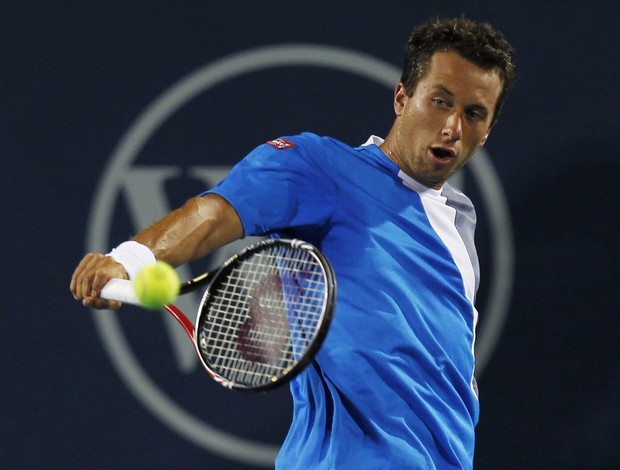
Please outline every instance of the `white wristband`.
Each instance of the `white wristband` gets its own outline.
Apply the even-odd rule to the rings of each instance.
[[[123,265],[130,279],[134,279],[137,274],[144,266],[155,263],[156,259],[152,251],[146,246],[135,241],[128,241],[123,243],[122,243],[105,256],[111,256],[114,260]]]

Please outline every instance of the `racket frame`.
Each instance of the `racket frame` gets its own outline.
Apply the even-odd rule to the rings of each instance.
[[[210,273],[206,273],[185,283],[185,292],[189,292],[207,283],[197,314],[193,329],[193,343],[203,367],[214,380],[226,388],[238,391],[249,392],[265,392],[289,382],[295,377],[311,362],[323,343],[332,321],[336,298],[337,287],[335,274],[331,265],[321,251],[311,244],[301,240],[289,239],[267,238],[249,246],[231,257],[218,269]],[[302,248],[318,261],[325,278],[325,283],[323,308],[318,323],[320,325],[310,344],[305,350],[300,358],[286,368],[281,374],[272,376],[270,381],[258,386],[250,386],[235,381],[223,376],[204,358],[199,345],[199,327],[202,323],[204,316],[208,314],[207,306],[213,295],[212,287],[217,283],[236,266],[260,251],[277,246],[290,246],[294,248]],[[167,310],[176,317],[175,311]]]

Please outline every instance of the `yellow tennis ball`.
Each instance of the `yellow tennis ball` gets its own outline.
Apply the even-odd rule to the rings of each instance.
[[[143,307],[151,309],[158,309],[168,304],[172,303],[179,293],[180,285],[179,277],[175,270],[168,264],[162,261],[157,261],[153,264],[147,265],[139,271],[133,282],[133,287],[137,297]]]

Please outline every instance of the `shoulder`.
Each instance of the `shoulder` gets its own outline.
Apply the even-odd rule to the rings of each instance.
[[[446,182],[443,186],[441,193],[446,198],[450,201],[457,201],[465,205],[471,206],[473,209],[473,204],[470,198],[466,195],[459,189]]]
[[[309,132],[305,132],[296,135],[279,137],[266,142],[266,145],[270,146],[277,150],[284,150],[297,148],[297,150],[320,150],[327,151],[348,150],[353,151],[354,149],[348,145],[332,137],[326,136],[322,136]]]
[[[334,138],[327,136],[322,136],[309,132],[305,132],[295,135],[287,135],[269,140],[255,149],[252,153],[260,156],[261,158],[270,160],[274,159],[279,161],[284,165],[290,165],[294,166],[306,164],[316,166],[325,169],[334,165],[338,166],[342,156],[360,153],[350,146]]]
[[[441,193],[446,199],[446,204],[454,208],[458,212],[475,221],[476,219],[476,213],[474,205],[470,198],[457,188],[448,183],[445,183]]]

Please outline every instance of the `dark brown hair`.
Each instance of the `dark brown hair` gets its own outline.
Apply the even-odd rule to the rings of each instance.
[[[445,20],[437,19],[431,20],[415,28],[409,36],[406,46],[404,65],[401,80],[409,96],[413,94],[417,85],[424,77],[427,72],[432,57],[436,52],[453,51],[484,70],[496,70],[502,82],[502,88],[492,117],[491,126],[495,123],[500,113],[504,101],[509,92],[513,87],[516,80],[516,66],[514,62],[514,49],[507,41],[501,33],[497,31],[488,23],[477,23],[463,17]]]

